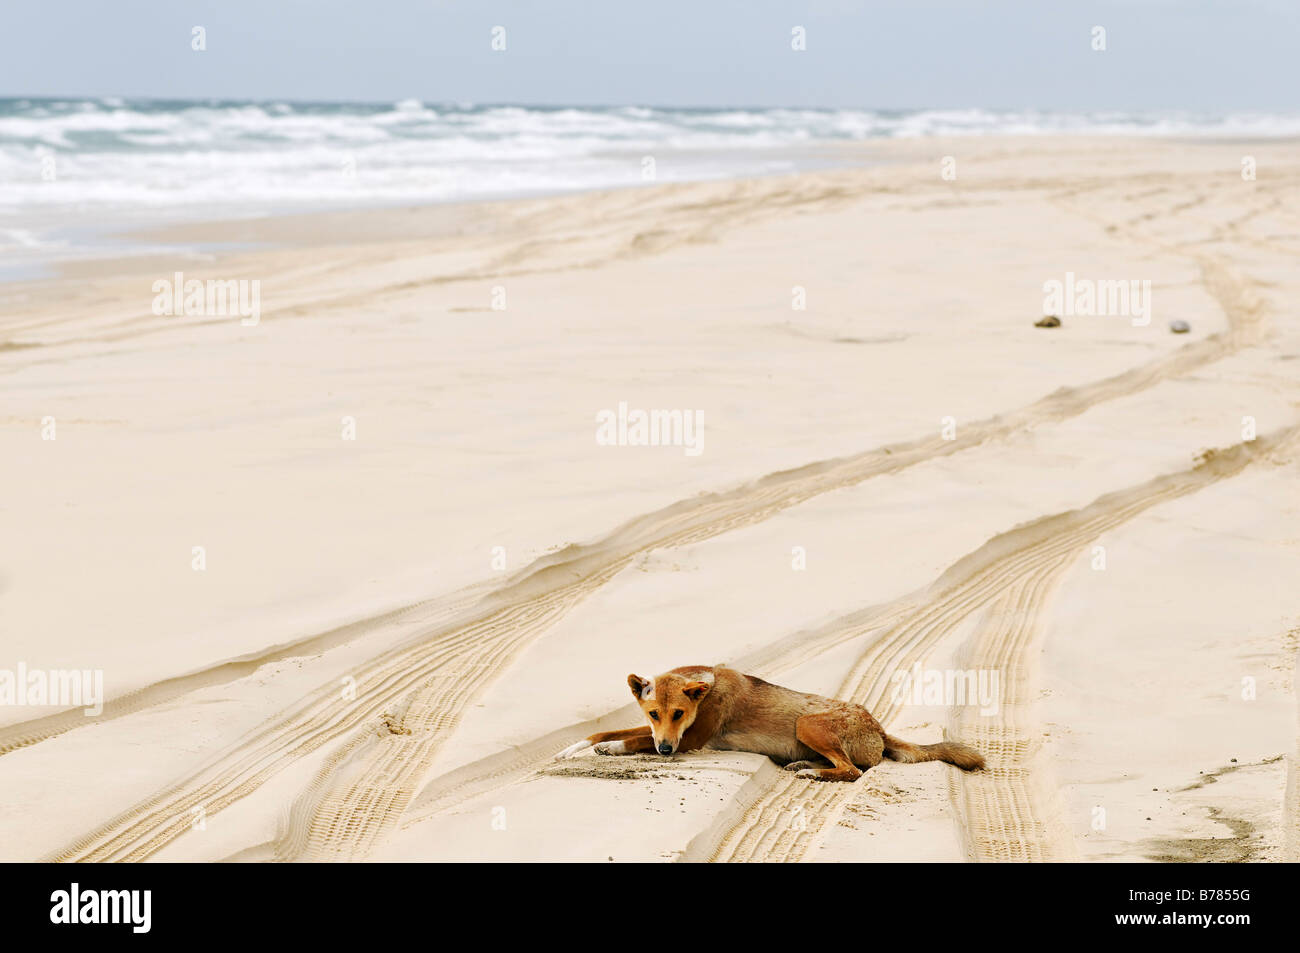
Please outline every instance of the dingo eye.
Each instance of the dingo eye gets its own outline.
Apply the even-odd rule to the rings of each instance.
[[[659,721],[659,716],[657,711],[649,712],[649,717],[656,722]]]
[[[683,710],[675,710],[671,719],[675,722],[679,720],[683,716],[684,712]]]

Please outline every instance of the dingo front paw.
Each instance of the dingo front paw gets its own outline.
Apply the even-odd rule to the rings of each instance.
[[[594,747],[595,753],[599,755],[620,755],[626,753],[626,744],[622,741],[610,741],[598,743]]]
[[[581,751],[589,747],[591,743],[584,739],[567,747],[558,753],[555,757],[556,761],[563,760],[574,757]]]

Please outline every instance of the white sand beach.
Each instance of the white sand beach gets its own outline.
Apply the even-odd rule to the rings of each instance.
[[[57,704],[0,707],[0,860],[1300,861],[1296,670],[1300,615],[1300,162],[1293,142],[990,136],[893,140],[841,149],[842,169],[509,200],[219,222],[150,233],[151,242],[231,243],[233,249],[75,263],[56,278],[0,285],[0,669],[102,672],[103,713]],[[729,664],[778,683],[865,703],[891,733],[919,743],[958,737],[987,755],[985,772],[884,762],[853,784],[815,784],[753,754],[709,751],[669,758],[553,757],[586,733],[638,723],[625,677],[690,664]],[[155,314],[156,281],[258,281],[259,314]],[[1060,313],[1061,327],[1036,328],[1049,282],[1131,281],[1148,290],[1122,314]],[[597,419],[620,408],[681,412],[700,425],[695,445],[602,445]],[[896,693],[899,673],[997,672],[997,710]]]

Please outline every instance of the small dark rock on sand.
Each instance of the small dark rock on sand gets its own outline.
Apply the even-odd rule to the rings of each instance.
[[[1046,328],[1053,328],[1061,326],[1060,320],[1057,316],[1051,315],[1047,315],[1035,323],[1035,327]]]
[[[1190,331],[1190,326],[1186,321],[1180,320],[1175,320],[1170,322],[1170,330],[1174,333],[1186,333]]]

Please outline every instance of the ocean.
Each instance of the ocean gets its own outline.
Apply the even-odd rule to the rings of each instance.
[[[312,210],[459,201],[785,172],[843,161],[819,146],[878,138],[994,134],[1099,134],[1266,138],[1300,135],[1300,115],[1001,111],[992,110],[688,109],[641,107],[537,107],[430,103],[411,100],[388,104],[0,98],[0,257],[6,277],[62,257],[150,249],[113,241],[113,230],[170,222]]]

